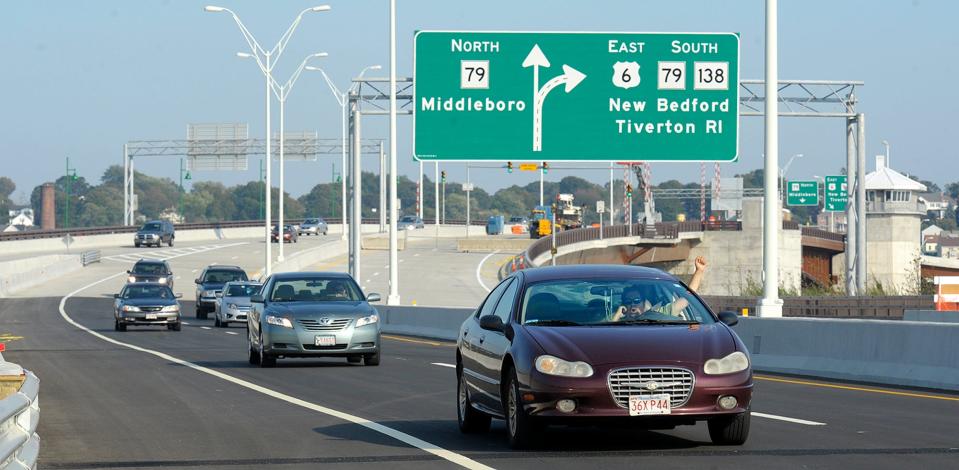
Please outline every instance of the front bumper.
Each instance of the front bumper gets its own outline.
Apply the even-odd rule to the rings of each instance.
[[[309,331],[294,321],[294,328],[290,329],[273,325],[264,325],[263,330],[264,351],[270,354],[288,357],[352,356],[356,355],[373,354],[379,351],[380,341],[380,330],[377,324],[354,327],[352,322],[346,327],[340,330],[332,331]],[[329,336],[336,337],[335,346],[315,346],[315,336]]]
[[[247,321],[249,311],[237,310],[232,310],[229,309],[225,310],[221,310],[220,317],[222,322],[235,323],[246,323]]]
[[[142,325],[146,326],[151,325],[164,325],[175,324],[180,321],[180,314],[177,312],[169,313],[133,312],[124,312],[119,318],[120,324],[131,325]]]
[[[134,243],[145,244],[152,244],[161,243],[162,238],[158,235],[150,234],[145,235],[135,235],[134,239]]]
[[[216,304],[216,297],[208,297],[200,296],[196,303],[197,306],[208,309],[214,309]]]
[[[521,387],[521,395],[532,394],[532,399],[524,401],[524,408],[532,415],[553,419],[586,421],[590,418],[618,421],[624,420],[628,422],[656,424],[687,423],[704,420],[717,416],[742,414],[749,407],[753,385],[751,370],[719,376],[704,375],[699,365],[672,365],[692,370],[695,376],[693,390],[685,404],[671,409],[670,415],[630,416],[629,411],[614,400],[607,381],[609,371],[636,364],[619,364],[611,366],[594,366],[594,375],[588,378],[570,378],[550,376],[534,371],[530,374],[528,386]],[[577,406],[573,412],[565,413],[556,409],[556,403],[563,399],[573,399]],[[737,406],[728,410],[720,408],[718,404],[719,398],[728,394],[737,398]]]

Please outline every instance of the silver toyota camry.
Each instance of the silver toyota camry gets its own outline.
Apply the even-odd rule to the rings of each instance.
[[[274,274],[267,278],[260,292],[251,296],[252,309],[248,317],[248,347],[250,364],[272,367],[278,358],[317,357],[325,356],[344,357],[351,363],[364,362],[368,367],[380,364],[380,329],[378,312],[368,303],[378,301],[381,297],[376,293],[364,294],[351,276],[343,273],[321,272],[291,272]]]

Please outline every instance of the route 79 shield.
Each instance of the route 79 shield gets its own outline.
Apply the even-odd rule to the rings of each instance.
[[[613,64],[613,70],[612,83],[617,87],[627,89],[635,87],[640,84],[639,64],[634,61],[618,61]]]

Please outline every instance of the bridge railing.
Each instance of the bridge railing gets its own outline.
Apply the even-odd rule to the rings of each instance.
[[[0,399],[0,466],[7,469],[35,469],[39,452],[40,441],[36,432],[39,420],[39,404],[38,400],[39,380],[32,372],[23,371],[22,379],[17,390]],[[8,364],[3,362],[2,356],[0,356],[0,364]]]

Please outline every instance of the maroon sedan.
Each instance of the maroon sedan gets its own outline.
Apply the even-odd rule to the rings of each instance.
[[[717,444],[742,445],[749,433],[752,374],[748,352],[731,327],[738,321],[734,312],[715,314],[678,279],[659,270],[632,266],[575,265],[522,270],[503,280],[461,327],[456,355],[459,428],[466,433],[488,431],[492,417],[506,419],[510,446],[517,448],[530,446],[546,424],[588,425],[621,424],[648,429],[666,429],[706,420],[711,439]]]

